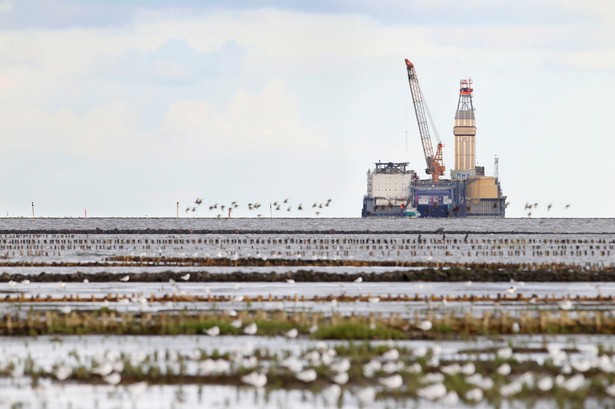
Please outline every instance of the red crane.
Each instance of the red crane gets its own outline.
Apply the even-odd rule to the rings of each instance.
[[[417,120],[420,135],[427,166],[426,173],[431,175],[434,182],[438,182],[440,177],[444,175],[445,169],[442,158],[442,149],[444,145],[439,140],[436,153],[434,155],[425,109],[425,103],[421,92],[417,75],[413,63],[407,59],[405,59],[408,75],[409,84]]]

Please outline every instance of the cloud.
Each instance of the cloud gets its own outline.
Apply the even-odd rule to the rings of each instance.
[[[240,90],[225,108],[219,108],[204,100],[179,100],[172,103],[162,126],[162,134],[165,139],[185,142],[185,152],[217,152],[234,151],[271,154],[300,150],[310,153],[326,150],[330,143],[320,134],[307,128],[300,117],[296,98],[281,81],[272,81],[267,83],[262,92],[255,94]]]
[[[95,73],[116,80],[141,81],[172,85],[186,85],[193,84],[206,77],[210,78],[237,72],[240,64],[245,55],[245,50],[235,41],[226,41],[219,47],[209,52],[200,51],[193,48],[187,40],[183,39],[171,39],[153,49],[133,48],[123,51],[118,55],[103,61],[95,67]]]

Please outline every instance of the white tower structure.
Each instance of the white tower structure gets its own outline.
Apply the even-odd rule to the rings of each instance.
[[[455,136],[455,166],[453,172],[453,177],[468,177],[471,173],[475,171],[476,163],[476,125],[474,109],[472,101],[472,93],[473,91],[471,79],[462,79],[460,82],[460,92],[458,105],[455,117],[455,122],[453,132]]]

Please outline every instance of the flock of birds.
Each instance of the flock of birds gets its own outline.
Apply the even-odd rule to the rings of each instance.
[[[533,213],[534,212],[538,209],[539,203],[535,202],[534,203],[526,202],[526,203],[524,207],[524,211],[526,211],[528,217],[531,217]],[[547,211],[551,211],[553,207],[553,203],[549,203],[546,207]],[[566,210],[570,208],[571,204],[566,204],[564,207],[565,211]]]
[[[143,374],[158,373],[160,368],[176,371],[183,366],[182,375],[202,380],[209,378],[216,380],[238,378],[242,384],[258,389],[266,387],[271,379],[293,379],[311,389],[317,391],[330,403],[337,403],[344,390],[353,392],[345,398],[355,400],[362,406],[373,404],[379,395],[409,393],[410,398],[418,398],[445,405],[455,405],[459,403],[478,404],[486,400],[489,395],[513,400],[523,393],[533,393],[543,397],[556,391],[572,394],[590,393],[594,395],[599,392],[610,398],[615,398],[615,385],[610,380],[615,372],[615,356],[612,351],[592,344],[581,343],[571,347],[557,342],[546,342],[545,346],[532,352],[518,352],[509,345],[496,348],[478,347],[477,352],[483,358],[476,360],[461,351],[444,353],[441,346],[418,346],[409,350],[396,348],[393,343],[381,353],[372,353],[364,357],[337,351],[332,345],[319,341],[301,349],[281,347],[256,349],[250,340],[238,347],[229,347],[212,354],[203,349],[170,348],[164,353],[151,352],[140,348],[133,352],[121,351],[117,348],[100,352],[79,352],[73,350],[65,356],[57,352],[54,361],[43,364],[43,373],[47,371],[58,383],[71,382],[78,369],[80,379],[87,373],[94,379],[137,395],[143,394],[150,386],[147,380],[131,381],[121,386],[125,368],[139,369]],[[25,359],[21,361],[14,356],[7,356],[0,361],[0,368],[12,368],[7,372],[12,376],[24,376]],[[244,326],[244,334],[252,335],[258,332],[255,323]],[[219,329],[212,327],[205,331],[205,336],[218,337]],[[291,340],[297,336],[296,329],[290,329],[284,337]],[[39,373],[39,387],[51,387]],[[30,360],[29,365],[37,367],[36,360]]]
[[[275,212],[285,211],[289,213],[295,211],[302,212],[309,209],[313,210],[315,215],[319,216],[323,210],[329,207],[332,203],[332,199],[328,199],[323,202],[314,202],[311,206],[304,206],[302,202],[297,205],[293,205],[287,197],[283,199],[274,201],[269,203],[270,216]],[[233,201],[227,205],[219,203],[214,203],[208,206],[209,212],[219,212],[215,217],[231,217],[234,210],[242,207],[238,202]],[[246,206],[249,212],[257,211],[257,217],[264,217],[262,208],[267,208],[259,202],[248,202]],[[185,208],[185,214],[194,213],[204,204],[203,199],[199,197],[194,201],[194,205],[189,206]]]

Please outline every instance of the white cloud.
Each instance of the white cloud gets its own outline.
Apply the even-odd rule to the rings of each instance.
[[[190,145],[209,150],[231,150],[267,153],[271,154],[287,151],[305,150],[311,153],[321,151],[329,146],[329,142],[321,135],[306,128],[299,115],[296,97],[290,93],[285,84],[279,81],[270,81],[258,95],[241,90],[226,107],[220,109],[203,100],[179,100],[172,103],[162,126],[162,132],[166,139],[190,140]]]

